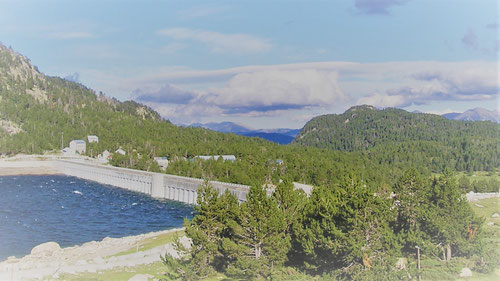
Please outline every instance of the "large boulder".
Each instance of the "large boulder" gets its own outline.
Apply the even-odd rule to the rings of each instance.
[[[463,268],[462,269],[460,275],[460,277],[471,277],[472,275],[472,271],[467,267]]]
[[[399,269],[404,269],[406,268],[407,260],[406,258],[399,258],[396,263],[396,268]]]
[[[44,243],[34,247],[31,251],[31,255],[44,256],[49,256],[53,255],[55,251],[61,250],[61,248],[59,244],[55,242],[47,242],[45,243]]]
[[[135,275],[129,279],[127,280],[130,281],[148,281],[149,279],[155,277],[149,274],[137,274]]]

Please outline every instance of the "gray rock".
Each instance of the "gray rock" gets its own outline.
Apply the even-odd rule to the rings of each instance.
[[[87,265],[88,264],[86,260],[78,260],[76,263],[76,265]]]
[[[97,257],[93,259],[93,262],[97,264],[103,264],[107,262],[101,257]]]
[[[137,274],[135,275],[129,279],[127,280],[130,281],[148,281],[149,279],[150,278],[155,277],[149,274]]]
[[[492,216],[492,218],[496,218],[500,217],[500,215],[498,213],[494,213]]]
[[[192,245],[192,240],[186,236],[183,236],[179,238],[179,241],[182,246],[187,249],[190,249]]]
[[[471,277],[472,275],[472,271],[467,267],[463,268],[462,269],[460,275],[460,277]]]
[[[399,258],[396,263],[396,268],[400,269],[404,269],[406,268],[407,260],[406,258]]]
[[[20,260],[18,259],[14,256],[9,256],[6,261],[7,262],[17,262]]]
[[[54,242],[47,242],[34,247],[31,251],[31,255],[46,256],[50,256],[56,251],[61,250],[61,249],[58,243]]]
[[[489,226],[493,226],[494,224],[494,222],[488,222],[487,225]]]

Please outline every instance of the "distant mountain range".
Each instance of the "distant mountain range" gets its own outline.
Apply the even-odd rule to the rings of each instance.
[[[255,130],[242,125],[231,122],[212,123],[201,124],[203,123],[194,123],[188,126],[193,127],[200,127],[208,129],[219,132],[228,133],[232,133],[245,136],[252,137],[257,137],[265,139],[276,143],[283,144],[290,144],[299,133],[301,129],[290,129],[286,128],[268,129],[259,129]]]
[[[227,133],[233,133],[239,135],[250,137],[257,137],[281,144],[288,144],[292,142],[300,132],[303,129],[290,129],[286,128],[268,129],[254,129],[232,122],[222,122],[218,123],[213,122],[209,123],[195,123],[186,126],[191,127],[200,127],[212,130],[213,131]],[[444,114],[442,116],[450,120],[467,121],[491,121],[496,123],[500,123],[500,111],[493,111],[482,108],[474,108],[461,113],[457,112]],[[410,113],[423,113],[419,111],[414,111]]]
[[[443,114],[442,116],[446,118],[451,120],[470,121],[490,121],[498,123],[500,123],[500,113],[498,110],[492,111],[482,108],[475,108],[466,111],[462,113],[456,113],[458,112]]]

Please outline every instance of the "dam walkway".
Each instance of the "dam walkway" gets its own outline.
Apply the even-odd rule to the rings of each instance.
[[[63,174],[114,186],[142,193],[147,194],[155,198],[162,198],[182,202],[189,204],[196,204],[198,187],[205,182],[201,179],[136,170],[84,162],[85,161],[59,160],[54,160],[52,166]],[[210,184],[221,194],[228,190],[241,202],[246,201],[246,195],[249,190],[250,186],[214,181],[210,181]]]

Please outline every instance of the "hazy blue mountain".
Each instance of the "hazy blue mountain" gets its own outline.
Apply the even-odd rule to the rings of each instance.
[[[300,133],[301,129],[293,129],[283,128],[280,128],[276,129],[264,129],[256,130],[256,132],[265,133],[272,133],[289,136],[294,138]]]
[[[208,129],[219,132],[230,133],[246,133],[254,131],[242,125],[241,125],[231,122],[226,122],[216,123],[213,122],[209,123],[194,123],[188,126],[193,127],[200,127]]]
[[[466,111],[462,113],[453,113],[443,114],[442,116],[448,119],[454,120],[469,121],[492,121],[498,123],[500,123],[500,112],[497,111],[499,110],[493,111],[482,108],[475,108]]]
[[[446,118],[451,120],[455,120],[456,117],[462,114],[463,113],[451,112],[453,113],[448,113],[440,115]]]
[[[219,132],[230,133],[251,137],[259,137],[276,143],[283,144],[289,144],[297,136],[301,129],[290,129],[286,128],[268,129],[252,129],[242,125],[231,122],[211,123],[194,123],[188,126],[193,127],[200,127],[208,129]]]
[[[247,133],[236,133],[238,134],[249,137],[257,137],[265,139],[270,141],[273,142],[281,144],[287,144],[291,143],[294,139],[294,137],[282,134],[274,133],[254,132],[251,132]]]

